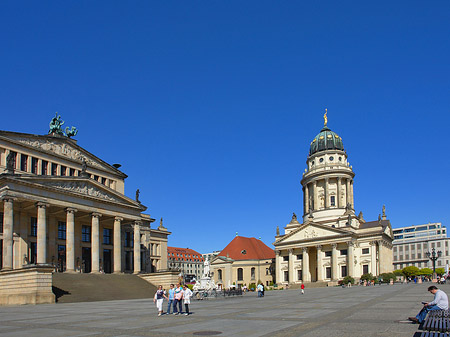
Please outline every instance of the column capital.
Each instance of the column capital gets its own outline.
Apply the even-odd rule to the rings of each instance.
[[[46,208],[50,206],[50,204],[42,202],[37,202],[35,203],[36,207],[41,208]]]
[[[76,213],[78,210],[79,209],[68,207],[64,209],[66,210],[65,211],[68,213]]]
[[[336,243],[332,243],[331,245],[332,249],[336,249],[337,248],[337,244]]]
[[[276,255],[280,256],[281,254],[281,250],[275,250]]]
[[[17,199],[10,196],[3,196],[1,199],[2,201],[7,202],[13,202]]]
[[[289,247],[288,252],[290,255],[293,254],[293,248],[290,248]]]
[[[122,217],[116,216],[114,219],[115,221],[122,222],[124,219]]]
[[[94,218],[98,218],[102,217],[102,214],[100,213],[95,212],[91,213],[91,216]]]
[[[308,253],[309,248],[307,247],[302,247],[302,251],[305,253]]]
[[[353,241],[348,241],[347,243],[349,247],[351,247],[355,246],[355,242]]]
[[[322,248],[322,245],[316,245],[316,249],[319,250],[323,249]]]

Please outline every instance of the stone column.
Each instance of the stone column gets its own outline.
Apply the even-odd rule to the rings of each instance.
[[[337,244],[332,244],[332,255],[331,260],[332,276],[332,280],[337,280],[338,278],[338,272],[337,253]]]
[[[341,207],[341,178],[339,177],[337,177],[337,195],[336,206],[337,208]]]
[[[66,208],[66,228],[67,232],[66,239],[66,271],[70,273],[71,272],[75,272],[75,224],[74,215],[77,210],[73,208]]]
[[[353,180],[351,180],[350,183],[350,203],[352,207],[353,210],[354,208],[354,204],[353,189]]]
[[[322,247],[321,245],[317,245],[316,247],[317,251],[317,281],[323,281],[323,273],[322,252]]]
[[[280,256],[281,252],[280,250],[276,250],[275,253],[276,253],[275,262],[275,283],[281,283],[281,277],[280,260]]]
[[[307,247],[303,247],[302,250],[302,276],[303,282],[310,282],[311,278],[310,279],[309,262],[309,258],[308,249]]]
[[[371,272],[373,276],[377,276],[377,271],[376,264],[377,266],[376,259],[376,254],[377,246],[376,241],[372,241],[371,243],[370,241],[371,248],[370,246],[371,262]]]
[[[114,222],[114,242],[113,240],[114,248],[114,273],[121,273],[122,271],[122,250],[121,229],[121,223],[124,219],[120,217],[115,217]]]
[[[141,272],[141,258],[140,254],[141,250],[140,245],[141,247],[140,228],[140,222],[136,220],[134,227],[134,274],[137,274]]]
[[[329,198],[329,193],[328,189],[329,179],[327,178],[325,179],[324,192],[324,198],[325,198],[324,202],[324,206],[326,209],[329,208],[330,203]]]
[[[314,181],[313,190],[314,196],[313,194],[314,199],[314,203],[313,210],[317,210],[319,209],[318,204],[318,198],[317,185],[317,181]]]
[[[350,241],[348,242],[347,261],[347,274],[352,277],[354,277],[354,242]]]
[[[100,230],[99,219],[102,215],[98,213],[92,213],[92,233],[91,254],[92,266],[91,273],[99,273],[100,271],[100,265],[99,261],[100,257]]]
[[[37,208],[37,264],[45,264],[47,261],[47,244],[46,240],[47,234],[46,209],[48,205],[40,202],[36,204]]]
[[[2,250],[3,258],[3,270],[13,270],[13,198],[4,198],[3,201],[4,207],[3,230],[3,252]]]
[[[308,184],[305,185],[304,200],[304,207],[305,211],[304,214],[310,213],[309,212],[309,191]]]
[[[350,179],[346,179],[346,204],[351,203],[350,198]]]
[[[295,279],[294,270],[294,259],[293,250],[292,248],[288,250],[289,254],[289,263],[288,261],[289,267],[289,283],[294,283]]]

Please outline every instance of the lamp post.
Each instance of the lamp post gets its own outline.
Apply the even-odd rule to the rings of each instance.
[[[433,249],[432,247],[432,251],[430,254],[429,250],[427,253],[426,251],[426,256],[432,261],[433,265],[433,279],[437,278],[436,277],[435,267],[436,261],[437,260],[442,256],[442,252],[440,251],[436,252],[434,247]]]

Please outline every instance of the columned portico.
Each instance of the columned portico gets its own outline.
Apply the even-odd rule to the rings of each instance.
[[[332,273],[331,277],[333,281],[338,279],[338,272],[337,253],[337,244],[333,243],[335,244],[330,245],[332,246],[331,266]]]
[[[75,272],[75,213],[78,210],[74,208],[66,208],[66,230],[67,234],[66,239],[66,272]]]
[[[280,268],[281,270],[280,257],[281,252],[280,250],[276,250],[275,253],[275,263],[276,273],[277,277],[275,281],[278,283],[280,283],[282,282]]]
[[[354,267],[354,243],[351,241],[349,241],[348,244],[347,267],[349,276],[353,277],[355,276]]]
[[[137,274],[141,272],[141,254],[140,256],[141,248],[141,243],[140,226],[140,222],[136,221],[134,227],[134,274]]]
[[[36,204],[37,208],[37,264],[43,264],[47,263],[47,245],[46,241],[47,237],[47,224],[46,209],[48,206],[48,204],[39,202]]]
[[[122,251],[121,230],[121,223],[124,219],[120,217],[115,217],[114,222],[114,229],[113,227],[114,234],[114,238],[113,242],[114,248],[114,273],[121,273],[122,271]]]
[[[376,258],[377,254],[376,252],[377,248],[377,244],[376,241],[372,241],[370,242],[371,248],[370,247],[371,259],[371,272],[373,275],[377,275],[377,271],[376,264],[377,266]]]
[[[295,278],[294,267],[294,260],[293,249],[289,249],[288,251],[289,255],[289,282],[294,282]]]
[[[3,230],[3,249],[2,253],[3,257],[3,266],[2,270],[13,270],[13,198],[3,198],[4,209]]]
[[[99,273],[100,271],[100,239],[99,241],[100,235],[100,231],[99,218],[101,217],[101,213],[93,213],[91,214],[92,234],[92,242],[91,246],[92,262],[92,268],[91,272],[94,273]]]

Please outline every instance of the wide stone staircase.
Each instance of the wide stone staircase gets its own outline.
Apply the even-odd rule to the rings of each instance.
[[[330,286],[329,283],[331,282],[322,281],[318,281],[316,282],[309,282],[305,283],[305,288],[317,288]],[[301,288],[301,284],[290,284],[289,287],[289,289],[299,289]]]
[[[53,292],[58,303],[85,302],[132,299],[151,298],[154,296],[157,287],[135,275],[129,274],[91,274],[77,273],[73,274],[63,273],[53,273]]]

